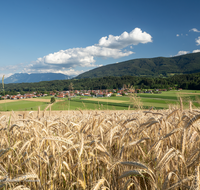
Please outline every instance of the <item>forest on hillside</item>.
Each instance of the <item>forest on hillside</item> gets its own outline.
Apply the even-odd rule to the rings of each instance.
[[[73,85],[73,89],[80,90],[86,90],[109,89],[118,89],[122,88],[125,83],[128,86],[132,86],[136,88],[145,89],[158,89],[156,88],[162,89],[167,88],[165,89],[172,88],[179,88],[195,90],[200,90],[200,73],[194,73],[196,74],[175,75],[175,76],[163,78],[159,77],[153,78],[155,77],[147,77],[127,76],[115,77],[113,76],[96,78],[74,79],[64,80],[46,81],[34,83],[23,83],[7,84],[1,87],[1,93],[15,94],[17,92],[21,92],[22,95],[24,91],[25,92],[30,92],[37,91],[41,92],[57,90],[60,91],[69,90],[71,82]]]
[[[89,78],[93,78],[111,76],[138,76],[143,77],[141,76],[148,77],[167,77],[171,76],[175,74],[187,74],[196,73],[200,72],[200,52],[198,53],[193,53],[179,56],[169,57],[168,58],[164,57],[148,58],[134,59],[118,63],[110,64],[93,69],[83,73],[77,76],[76,79]]]

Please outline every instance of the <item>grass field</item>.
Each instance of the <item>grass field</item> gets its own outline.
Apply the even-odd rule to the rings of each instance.
[[[123,107],[123,105],[121,103],[117,105],[118,104],[113,103],[109,104],[107,104],[104,102],[91,101],[87,99],[79,99],[75,98],[70,101],[66,100],[61,102],[58,102],[52,106],[52,110],[85,110],[118,110],[127,109],[128,104],[126,107]]]
[[[189,101],[192,101],[194,106],[196,107],[200,106],[198,102],[200,102],[199,100],[200,98],[200,91],[194,91],[184,90],[182,91],[171,91],[163,92],[160,94],[137,94],[137,95],[139,99],[142,103],[145,108],[153,106],[154,107],[158,109],[167,108],[170,106],[168,105],[175,105],[173,106],[179,105],[180,96],[183,100],[183,104],[186,109],[189,105]],[[118,97],[100,98],[95,98],[83,99],[82,101],[85,103],[91,103],[92,101],[97,103],[107,105],[105,104],[112,105],[110,104],[121,106],[128,108],[130,104],[131,106],[130,99],[128,96],[116,96]],[[78,101],[80,100],[75,100]]]
[[[19,100],[21,101],[16,101],[5,103],[0,104],[0,111],[24,111],[37,110],[40,105],[41,109],[42,111],[48,104],[47,102],[43,102],[39,101],[38,102],[32,101],[27,101]]]
[[[93,98],[89,97],[79,97],[73,98],[69,102],[67,98],[57,99],[53,106],[52,105],[52,110],[79,110],[77,109],[84,110],[121,110],[134,109],[134,102],[130,102],[130,98],[127,96],[118,96],[114,97]],[[137,94],[137,101],[140,101],[142,104],[144,109],[148,109],[148,108],[153,106],[157,109],[165,109],[169,107],[169,105],[174,106],[178,106],[180,97],[183,99],[183,105],[185,109],[189,107],[189,101],[192,101],[194,107],[200,107],[200,91],[186,90],[180,91],[173,91],[163,92],[160,94]],[[47,97],[37,98],[22,100],[0,100],[0,111],[22,111],[37,110],[39,105],[41,110],[44,110],[49,103],[51,98],[50,96]]]

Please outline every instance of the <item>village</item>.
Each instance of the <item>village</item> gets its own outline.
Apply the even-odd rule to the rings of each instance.
[[[123,89],[115,89],[97,90],[79,90],[61,91],[54,91],[42,93],[36,92],[27,93],[23,94],[18,93],[17,95],[11,95],[7,94],[3,96],[0,96],[0,99],[4,100],[7,99],[15,100],[20,99],[36,98],[41,97],[49,96],[53,96],[57,98],[75,97],[79,96],[92,97],[102,97],[121,96],[126,96],[130,93],[147,93],[151,94],[156,93],[162,93],[162,91],[165,91],[172,90],[172,88],[166,89],[162,89],[146,90],[126,88],[121,88]],[[179,88],[178,91],[182,90],[183,89]]]

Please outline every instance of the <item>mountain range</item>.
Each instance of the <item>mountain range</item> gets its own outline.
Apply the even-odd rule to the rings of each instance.
[[[73,78],[75,76],[70,76],[59,73],[34,73],[30,74],[24,73],[18,73],[14,74],[9,77],[4,79],[4,83],[6,84],[11,83],[31,83],[45,81],[60,80],[64,80]]]
[[[76,77],[76,79],[89,78],[103,77],[108,76],[124,76],[128,75],[133,76],[156,76],[154,77],[163,76],[170,76],[176,74],[187,74],[200,72],[200,52],[198,53],[194,53],[178,56],[166,58],[166,57],[147,58],[135,59],[130,60],[118,63],[111,64],[104,66],[99,67],[81,74]]]
[[[61,80],[71,79],[74,78],[74,79],[93,78],[111,76],[143,76],[147,77],[150,76],[157,77],[162,76],[163,77],[171,76],[175,74],[187,74],[200,72],[200,52],[198,53],[194,53],[178,56],[166,58],[166,57],[147,58],[135,59],[130,60],[118,63],[110,64],[96,68],[81,74],[77,76],[70,76],[59,73],[34,73],[30,74],[24,73],[17,73],[9,77],[4,79],[4,84],[13,83],[31,83],[44,81]]]

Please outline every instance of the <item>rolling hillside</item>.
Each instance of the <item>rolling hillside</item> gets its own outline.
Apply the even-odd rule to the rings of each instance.
[[[169,76],[175,74],[187,74],[200,72],[200,53],[190,53],[192,54],[187,54],[185,55],[167,58],[164,57],[150,58],[135,59],[113,64],[111,64],[97,68],[81,74],[76,77],[76,79],[87,78],[103,77],[108,76],[124,76],[128,75],[133,76],[158,76],[162,75],[165,76]]]

